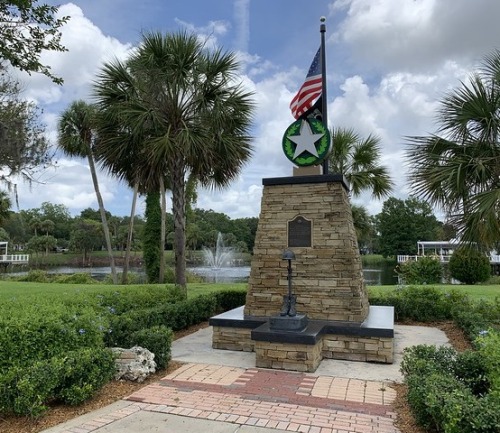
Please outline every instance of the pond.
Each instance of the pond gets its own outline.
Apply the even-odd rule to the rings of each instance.
[[[216,268],[197,266],[199,267],[188,267],[188,271],[200,276],[207,282],[212,283],[242,283],[247,282],[250,274],[250,266],[240,266]],[[372,265],[362,271],[367,285],[371,286],[382,285],[396,285],[398,280],[394,270],[394,265],[384,263]],[[48,268],[47,272],[53,274],[89,273],[94,278],[100,281],[104,280],[106,276],[110,274],[110,267],[85,267],[87,268],[65,266]],[[131,272],[143,277],[140,282],[146,282],[145,274],[143,268],[130,268]],[[7,273],[7,275],[19,275],[26,274],[26,271]],[[117,266],[117,272],[122,273],[122,268]]]

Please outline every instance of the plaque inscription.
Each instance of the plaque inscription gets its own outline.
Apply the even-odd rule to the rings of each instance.
[[[301,216],[297,216],[296,218],[288,222],[288,247],[311,247],[312,243],[311,238],[312,238],[311,233],[312,232],[311,228],[312,224],[310,220],[308,220]]]

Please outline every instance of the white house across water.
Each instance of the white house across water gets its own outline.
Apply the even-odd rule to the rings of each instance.
[[[0,265],[7,267],[10,264],[28,264],[29,260],[29,254],[8,254],[8,242],[2,241],[0,244]]]
[[[459,247],[459,241],[455,239],[448,241],[417,241],[417,255],[398,255],[397,258],[398,263],[402,263],[408,261],[416,261],[422,257],[431,255],[439,258],[441,263],[448,263],[453,253]],[[490,264],[500,264],[500,256],[495,250],[489,253]]]

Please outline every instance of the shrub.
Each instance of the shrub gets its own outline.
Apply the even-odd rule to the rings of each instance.
[[[452,366],[457,354],[456,350],[452,348],[443,346],[438,348],[431,345],[418,345],[404,349],[400,370],[406,376],[412,376],[410,375],[422,376],[437,371],[452,371]]]
[[[473,344],[485,329],[486,330],[491,327],[496,328],[500,328],[500,298],[496,298],[495,301],[486,301],[482,300],[468,305],[464,305],[464,308],[457,308],[453,314],[453,319],[458,326],[463,329]]]
[[[379,305],[394,306],[395,310],[395,315],[398,320],[404,320],[409,319],[424,322],[451,319],[456,310],[469,304],[467,296],[456,291],[446,293],[432,286],[406,286],[378,296],[370,296],[370,305]]]
[[[488,369],[486,363],[484,355],[477,351],[468,350],[457,354],[453,367],[453,375],[468,388],[470,389],[475,396],[484,396],[489,390],[491,385],[488,373]]]
[[[172,304],[163,304],[153,308],[139,309],[130,310],[124,314],[115,316],[111,318],[110,325],[111,332],[106,335],[106,344],[109,346],[116,346],[125,347],[130,344],[130,336],[135,332],[141,329],[154,327],[163,325],[175,331],[180,330],[192,325],[200,323],[208,319],[216,313],[217,303],[215,294],[208,294]]]
[[[33,417],[39,416],[47,409],[46,404],[54,392],[59,380],[63,362],[54,360],[43,360],[36,361],[29,366],[24,367],[14,366],[4,371],[0,376],[0,413],[11,413]]]
[[[99,281],[95,280],[89,273],[84,272],[80,273],[56,275],[53,278],[53,282],[57,283],[70,284],[99,284]]]
[[[171,356],[171,347],[173,336],[173,331],[165,326],[152,326],[154,327],[139,330],[133,333],[130,338],[130,346],[138,345],[145,348],[154,353],[155,357],[155,361],[158,369],[165,369],[167,366]]]
[[[124,283],[128,285],[137,284],[141,284],[145,283],[145,276],[142,275],[134,272],[128,272],[127,275],[127,281]],[[107,274],[104,279],[103,282],[105,284],[113,284],[112,274]],[[122,279],[122,273],[117,273],[117,277],[119,282],[121,283]]]
[[[401,277],[405,284],[432,284],[441,283],[443,274],[443,269],[441,264],[437,257],[433,256],[420,257],[417,261],[408,261],[403,263],[396,268],[400,277]]]
[[[494,377],[490,372],[499,370],[498,351],[498,342],[493,339],[490,344],[484,344],[488,348],[484,353],[469,351],[458,353],[453,349],[444,347],[437,348],[433,346],[415,346],[405,350],[401,366],[408,388],[408,401],[419,424],[433,431],[455,433],[497,433],[500,419],[498,408],[500,404],[500,393],[495,390]],[[493,363],[489,364],[489,359],[494,359]]]
[[[215,293],[216,300],[217,304],[217,312],[223,312],[228,311],[241,306],[245,304],[246,300],[246,290],[223,290]]]
[[[50,277],[46,271],[38,270],[30,270],[27,274],[16,278],[17,281],[28,282],[32,282],[45,283],[50,281]]]
[[[116,370],[114,356],[110,350],[102,348],[86,348],[75,351],[66,353],[63,359],[62,372],[59,377],[59,383],[54,396],[71,405],[77,405],[92,397],[99,389],[113,378]]]
[[[15,316],[0,316],[0,369],[16,365],[23,366],[30,365],[33,361],[48,359],[66,352],[85,347],[103,347],[103,330],[108,328],[107,321],[103,316],[97,315],[94,309],[89,307],[81,307],[77,309],[70,309],[61,304],[50,305],[42,302],[24,306],[22,312],[18,310]]]
[[[59,399],[66,403],[73,404],[79,404],[88,399],[114,376],[115,370],[114,356],[108,349],[96,348],[85,348],[79,350],[68,352],[63,355],[44,360],[36,361],[30,365],[22,367],[18,366],[11,367],[0,376],[0,412],[5,413],[11,413],[35,417],[40,415],[47,409],[46,404],[50,401]]]
[[[465,284],[473,284],[486,281],[490,276],[491,270],[488,258],[482,253],[473,248],[460,248],[455,251],[450,260],[449,265],[450,273],[451,277],[456,279]]]
[[[478,352],[483,364],[484,364],[491,382],[491,387],[498,395],[500,398],[500,332],[494,330],[490,328],[490,329],[480,335],[477,340]]]

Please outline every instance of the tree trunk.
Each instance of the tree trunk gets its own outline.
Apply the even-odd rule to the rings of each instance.
[[[127,284],[127,281],[129,265],[133,233],[133,229],[135,214],[136,204],[138,192],[138,187],[139,185],[137,181],[134,186],[133,195],[133,199],[131,209],[129,225],[127,238],[126,251],[123,269],[122,278],[122,283],[123,285]]]
[[[106,217],[105,212],[103,201],[100,192],[93,157],[91,149],[89,149],[88,154],[88,161],[94,187],[99,207],[103,228],[106,244],[110,261],[112,280],[113,280],[113,284],[117,284],[117,276],[110,235]]]
[[[160,181],[160,187],[161,209],[161,224],[160,247],[160,258],[159,279],[159,283],[162,284],[165,282],[165,255],[164,251],[165,249],[166,227],[166,202],[165,191],[164,180],[161,176]]]
[[[184,168],[181,161],[176,161],[172,168],[171,166],[172,184],[172,204],[174,223],[174,242],[175,264],[175,283],[187,292],[186,285],[186,268],[185,245],[185,189]]]

